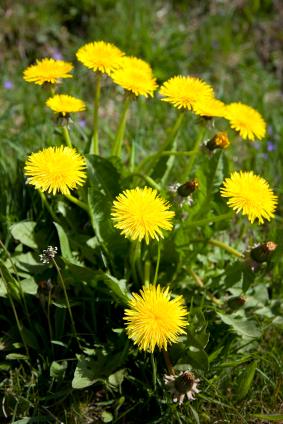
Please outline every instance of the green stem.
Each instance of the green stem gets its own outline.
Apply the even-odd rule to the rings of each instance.
[[[121,113],[117,131],[115,139],[112,148],[111,155],[114,156],[120,157],[121,155],[122,144],[124,136],[126,122],[127,118],[127,114],[129,109],[131,98],[130,96],[126,94],[124,100],[122,111]]]
[[[163,152],[165,151],[172,146],[178,133],[180,128],[183,121],[184,116],[185,112],[183,110],[182,112],[178,114],[178,116],[174,125],[170,131],[166,140],[158,151],[153,155],[144,159],[138,169],[138,173],[142,170],[146,173],[150,173],[154,171],[153,170],[160,157],[163,156]]]
[[[153,285],[156,285],[158,276],[159,269],[160,263],[160,255],[161,257],[160,253],[161,249],[160,248],[160,244],[158,241],[157,246],[157,258],[155,272],[153,283]]]
[[[94,102],[93,121],[93,134],[91,142],[90,151],[91,154],[99,155],[99,143],[98,136],[99,114],[99,109],[101,90],[101,76],[102,76],[101,72],[97,72],[96,75],[96,85]]]
[[[208,239],[208,244],[210,244],[218,247],[225,250],[235,256],[242,259],[244,258],[244,255],[240,252],[233,248],[227,244],[219,240],[214,239],[210,239],[209,241]]]
[[[144,286],[147,287],[149,286],[150,282],[150,272],[151,264],[149,260],[146,260],[144,266]]]
[[[164,358],[169,375],[175,375],[175,372],[170,359],[169,354],[167,350],[164,349],[162,350]]]
[[[190,274],[196,283],[199,287],[203,288],[204,286],[203,282],[194,271],[190,268],[188,268],[188,270]]]
[[[132,176],[136,176],[141,178],[146,182],[152,187],[156,189],[157,191],[161,191],[161,187],[150,177],[146,175],[144,175],[140,173],[132,173]]]
[[[176,151],[172,150],[170,151],[163,151],[161,154],[161,156],[179,156],[184,157],[188,156],[189,157],[193,155],[194,154],[194,150],[190,151]]]
[[[131,267],[133,279],[136,286],[138,287],[139,285],[140,262],[141,252],[141,242],[138,240],[134,240],[131,245],[130,260]]]
[[[57,264],[57,263],[53,257],[52,260],[52,261],[56,269],[61,285],[63,289],[64,294],[67,307],[70,318],[73,335],[76,339],[79,345],[80,347],[80,345],[74,321],[70,304],[69,299],[66,288],[65,283],[63,278],[59,267]]]
[[[206,130],[206,126],[205,128],[204,126],[200,128],[194,147],[187,167],[186,168],[183,174],[189,177],[190,177],[190,174],[193,168],[194,163],[197,155],[199,151],[199,148],[205,136]]]
[[[62,128],[63,133],[65,141],[67,146],[71,148],[73,147],[72,144],[69,131],[67,126],[65,124]]]
[[[89,209],[87,204],[81,201],[77,198],[70,194],[64,194],[65,197],[72,202],[84,210],[88,213],[89,213]]]
[[[231,218],[233,214],[232,212],[228,212],[228,213],[212,217],[202,219],[186,223],[186,227],[192,226],[203,225],[209,224],[209,223],[222,221]]]
[[[50,214],[53,220],[56,222],[58,221],[58,219],[55,214],[51,207],[50,206],[47,200],[45,195],[42,191],[38,190],[39,193],[42,200],[42,204],[43,203]]]
[[[19,319],[14,301],[9,291],[9,287],[5,278],[3,274],[1,268],[0,271],[1,278],[5,286],[6,292],[7,292],[7,296],[11,305],[15,319],[19,333],[21,337],[27,356],[29,356],[29,351],[22,331],[23,327]]]
[[[53,335],[51,323],[50,316],[51,297],[51,290],[49,290],[48,293],[47,313],[47,317],[49,333],[50,337],[50,343],[53,339]],[[51,347],[53,355],[54,355],[54,347],[52,343],[51,342]]]
[[[177,245],[178,248],[183,248],[187,246],[189,246],[194,243],[205,243],[213,245],[223,249],[237,257],[241,259],[244,259],[245,255],[240,252],[223,242],[215,239],[208,239],[210,240],[204,239],[197,239],[193,240],[189,243],[184,244],[180,245]]]
[[[157,379],[157,375],[156,364],[153,352],[151,352],[151,359],[152,369],[152,373],[153,385],[154,391],[156,391]]]

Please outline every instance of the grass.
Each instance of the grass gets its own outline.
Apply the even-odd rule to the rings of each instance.
[[[266,423],[283,421],[282,398],[282,201],[278,206],[275,219],[261,227],[251,224],[243,217],[232,215],[217,193],[223,178],[235,169],[253,170],[266,179],[282,199],[282,88],[280,40],[280,1],[237,2],[157,1],[120,2],[102,0],[94,6],[91,0],[62,2],[43,1],[9,2],[0,7],[3,71],[0,77],[0,178],[0,227],[1,239],[0,276],[1,328],[0,391],[2,399],[1,422],[78,424],[102,422],[124,423]],[[101,39],[112,42],[128,53],[143,58],[152,65],[159,84],[177,73],[198,75],[213,85],[219,97],[227,102],[243,101],[261,112],[269,127],[266,141],[251,143],[242,141],[222,122],[216,129],[227,129],[232,146],[224,153],[209,157],[202,152],[197,155],[193,173],[200,182],[200,190],[195,193],[193,208],[176,209],[178,224],[174,233],[167,235],[161,245],[161,259],[158,280],[161,285],[169,284],[175,294],[182,294],[190,311],[188,335],[170,348],[171,360],[177,370],[193,370],[200,380],[200,392],[194,401],[177,406],[163,386],[163,376],[166,370],[162,353],[155,352],[157,378],[154,390],[151,356],[136,349],[124,331],[123,310],[128,294],[139,289],[132,276],[130,243],[109,227],[109,212],[113,198],[123,189],[140,184],[150,175],[168,198],[167,184],[187,181],[188,157],[176,156],[165,184],[160,168],[132,176],[132,168],[139,168],[148,155],[158,150],[176,121],[177,111],[155,97],[150,101],[140,98],[130,109],[122,161],[107,159],[119,120],[122,92],[103,77],[100,113],[100,132],[101,158],[90,158],[90,194],[92,217],[60,196],[47,198],[53,217],[33,188],[26,183],[23,173],[23,165],[27,155],[43,147],[63,144],[62,135],[51,113],[45,106],[47,91],[22,81],[22,70],[37,58],[60,53],[67,60],[74,61],[76,51],[85,42]],[[271,260],[256,272],[251,272],[235,254],[267,240],[273,240],[278,246]],[[76,62],[74,79],[63,83],[62,90],[86,100],[90,111],[93,100],[95,79],[91,73]],[[82,153],[88,151],[91,136],[92,112],[85,112],[74,122],[71,133],[75,145]],[[50,244],[61,248],[56,260],[65,284],[76,327],[75,333],[70,318],[57,267],[40,264],[38,255]],[[178,151],[189,151],[193,148],[200,122],[198,118],[187,114],[179,135]],[[142,246],[142,272],[147,265],[153,278],[157,257],[157,245]],[[226,217],[211,224],[207,214]],[[234,302],[244,293],[247,301],[240,307]],[[78,194],[83,201],[88,201],[84,187]],[[213,136],[215,128],[207,128],[207,137]]]

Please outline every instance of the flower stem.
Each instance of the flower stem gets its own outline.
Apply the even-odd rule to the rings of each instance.
[[[225,250],[235,256],[242,259],[244,258],[244,255],[240,252],[233,248],[227,244],[219,240],[214,239],[210,239],[209,241],[208,239],[208,243],[212,245],[216,246]]]
[[[190,267],[188,270],[190,274],[193,278],[198,286],[202,288],[204,287],[203,281],[198,276]]]
[[[192,226],[196,227],[195,226],[199,225],[199,226],[208,224],[214,222],[220,222],[224,220],[232,218],[233,212],[228,212],[228,213],[216,216],[214,216],[198,220],[189,222],[186,223],[186,227]]]
[[[161,189],[159,185],[150,177],[146,175],[144,175],[140,173],[132,173],[132,176],[136,176],[141,178],[146,182],[152,187],[156,189],[158,191],[162,190]]]
[[[53,220],[56,222],[58,221],[58,219],[49,204],[44,193],[40,190],[38,190],[39,193],[42,200],[42,204],[43,203],[50,214]]]
[[[172,146],[176,138],[180,128],[183,121],[184,116],[185,112],[184,111],[180,113],[179,114],[174,125],[171,129],[167,137],[167,138],[159,150],[153,155],[144,159],[138,169],[139,173],[142,169],[144,173],[152,173],[156,164],[163,154],[164,150],[165,151]],[[169,155],[168,153],[165,155]]]
[[[175,375],[175,372],[170,359],[169,354],[167,350],[163,349],[163,354],[167,369],[169,373],[169,375]]]
[[[141,246],[141,242],[138,240],[134,240],[131,245],[130,260],[131,267],[133,279],[137,287],[139,286],[139,278],[138,278],[140,271],[140,266]]]
[[[80,347],[80,345],[74,321],[70,304],[69,299],[66,288],[65,283],[63,278],[59,267],[57,264],[56,260],[53,258],[52,257],[52,261],[56,269],[61,285],[63,289],[64,294],[67,307],[70,318],[73,335],[76,339],[79,345]]]
[[[204,126],[200,128],[194,147],[187,167],[186,168],[183,174],[189,177],[190,177],[190,174],[193,168],[194,163],[197,155],[198,154],[200,145],[203,140],[205,136],[206,131],[206,127]]]
[[[72,202],[84,210],[88,213],[89,213],[89,209],[87,204],[81,201],[72,195],[70,194],[65,194],[65,197]]]
[[[150,282],[150,272],[151,264],[149,260],[146,260],[144,266],[144,286],[147,287],[149,286]]]
[[[126,94],[125,96],[121,114],[116,135],[113,146],[112,147],[111,155],[114,156],[120,157],[121,155],[122,144],[124,136],[125,128],[127,117],[127,115],[131,99],[131,97],[130,96]]]
[[[157,377],[156,363],[155,360],[153,352],[151,354],[152,373],[153,385],[154,391],[156,391]]]
[[[51,322],[50,315],[51,297],[51,290],[49,290],[48,293],[47,313],[47,317],[49,333],[50,337],[50,343],[53,339],[53,335]],[[54,347],[52,343],[51,344],[52,353],[54,356]]]
[[[65,141],[67,146],[71,148],[73,147],[72,144],[69,131],[67,126],[65,124],[62,128]]]
[[[158,241],[157,246],[157,258],[155,272],[153,283],[153,285],[156,285],[158,276],[160,261],[160,251],[161,251],[160,247],[160,243]]]
[[[99,116],[99,112],[98,114],[99,109],[101,90],[101,79],[102,75],[100,71],[96,72],[96,85],[94,102],[93,121],[93,134],[91,142],[90,150],[90,154],[100,155],[99,154],[99,147],[98,132]]]

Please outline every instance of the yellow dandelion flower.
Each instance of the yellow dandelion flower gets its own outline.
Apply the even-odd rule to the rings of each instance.
[[[230,144],[230,140],[229,142],[228,136],[226,132],[217,132],[212,138],[205,146],[211,151],[213,151],[216,149],[226,149]]]
[[[162,85],[160,89],[160,94],[164,97],[160,100],[168,102],[174,105],[177,109],[184,108],[190,110],[192,110],[196,103],[203,102],[210,98],[214,97],[213,88],[208,84],[200,79],[195,77],[185,76],[176,76],[171,78]]]
[[[119,229],[124,236],[133,240],[140,240],[144,239],[148,245],[150,238],[159,240],[159,237],[163,238],[162,229],[167,230],[172,230],[172,223],[169,221],[174,217],[175,213],[169,210],[169,204],[158,195],[157,191],[147,187],[143,188],[138,187],[134,189],[126,190],[119,195],[113,203],[112,211],[111,215],[114,222],[114,226]]]
[[[140,290],[140,294],[133,293],[132,298],[129,302],[129,309],[126,309],[124,319],[126,322],[126,330],[130,339],[142,350],[148,350],[153,352],[156,346],[160,349],[167,350],[167,344],[178,342],[178,338],[181,334],[185,334],[185,328],[187,324],[187,319],[188,313],[185,306],[183,296],[178,296],[172,300],[170,295],[169,288],[163,289],[158,286],[150,285]]]
[[[226,115],[226,105],[221,101],[213,97],[206,98],[206,96],[204,99],[200,97],[193,105],[193,110],[195,114],[205,117],[209,118],[216,117],[225,117]]]
[[[256,175],[251,171],[247,172],[240,171],[238,172],[233,172],[230,177],[225,179],[222,187],[220,191],[222,197],[226,197],[230,198],[227,203],[230,207],[238,213],[241,211],[243,215],[247,215],[248,219],[252,224],[257,218],[259,225],[263,223],[266,218],[269,222],[272,217],[273,219],[275,210],[278,202],[278,198],[270,188],[268,182],[261,177]]]
[[[62,146],[58,147],[52,147],[46,148],[38,152],[31,154],[28,158],[25,165],[25,173],[28,178],[28,182],[42,191],[46,191],[54,195],[58,192],[65,194],[70,194],[70,190],[82,185],[85,181],[86,177],[86,170],[85,172],[86,163],[85,159],[73,148]]]
[[[45,58],[41,60],[37,60],[36,64],[30,66],[24,70],[23,77],[25,81],[34,83],[40,85],[47,83],[55,84],[62,78],[72,78],[72,76],[69,72],[73,69],[73,65],[71,63],[60,60],[56,60],[51,58]]]
[[[72,96],[68,95],[60,94],[62,95],[55,95],[51,97],[46,101],[46,105],[53,111],[61,114],[64,116],[70,114],[68,113],[78,112],[82,111],[86,109],[86,107],[85,103],[81,100]]]
[[[260,113],[251,107],[242,103],[238,102],[239,103],[232,103],[226,106],[226,119],[228,119],[230,123],[230,127],[237,131],[243,139],[248,139],[252,141],[256,139],[261,139],[265,137],[266,131],[266,124]]]
[[[120,61],[124,54],[121,50],[114,45],[103,41],[97,41],[95,42],[91,42],[83,46],[77,51],[76,55],[78,60],[83,63],[86,67],[95,71],[99,71],[105,73],[109,75],[111,72],[120,67]]]
[[[153,76],[151,68],[149,64],[142,60],[138,58],[134,57],[125,57],[120,61],[121,67],[113,72],[111,75],[111,77],[115,83],[119,85],[126,90],[133,93],[137,96],[142,95],[146,97],[153,96],[153,93],[157,87],[156,79]]]

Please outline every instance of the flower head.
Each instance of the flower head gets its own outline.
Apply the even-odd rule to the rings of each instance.
[[[252,141],[256,139],[261,139],[265,137],[266,131],[266,124],[260,113],[251,107],[239,102],[237,103],[232,103],[226,106],[226,113],[225,117],[229,120],[231,128],[237,131],[243,139],[248,139]]]
[[[46,148],[38,152],[31,154],[28,158],[25,165],[25,173],[28,177],[28,182],[42,191],[47,191],[54,194],[58,192],[65,194],[69,194],[71,190],[84,183],[86,178],[86,171],[85,173],[86,162],[84,158],[73,148],[62,146],[58,147],[52,147]]]
[[[126,90],[133,93],[137,96],[142,95],[146,97],[153,96],[153,93],[157,87],[156,79],[154,77],[150,65],[144,61],[138,58],[134,57],[124,57],[120,62],[121,67],[113,72],[111,76],[114,82],[122,87]]]
[[[239,172],[233,172],[229,178],[226,178],[220,191],[222,197],[226,197],[230,198],[227,203],[233,209],[238,213],[241,211],[244,215],[246,215],[252,224],[257,218],[260,225],[263,223],[265,219],[270,220],[274,215],[277,203],[277,197],[270,188],[266,180],[259,176],[255,175],[252,171],[246,172],[241,171]]]
[[[83,101],[79,99],[69,95],[59,94],[49,98],[46,102],[46,104],[49,108],[55,112],[62,114],[64,116],[68,115],[69,113],[78,112],[85,110],[86,106],[84,102]]]
[[[185,76],[176,76],[171,78],[163,84],[160,90],[160,94],[164,97],[160,100],[168,102],[172,104],[179,109],[184,108],[190,110],[192,110],[196,104],[200,105],[201,103],[206,101],[212,98],[214,94],[212,87],[208,84],[200,79],[195,77]]]
[[[172,230],[172,225],[171,220],[175,214],[173,211],[168,210],[169,206],[167,202],[158,195],[157,191],[147,187],[143,188],[138,187],[130,190],[126,190],[119,195],[113,203],[112,212],[112,219],[116,228],[120,229],[122,234],[131,239],[140,241],[145,238],[146,243],[148,244],[150,238],[159,240],[159,237],[163,238],[162,229],[167,230]]]
[[[128,335],[141,350],[150,350],[152,353],[157,345],[159,349],[167,349],[168,343],[176,343],[180,334],[185,334],[184,328],[187,324],[187,317],[188,313],[184,304],[183,296],[178,296],[174,299],[170,299],[170,295],[169,288],[163,289],[158,285],[150,285],[140,290],[140,294],[133,293],[132,298],[129,302],[129,309],[126,309],[124,319],[126,322],[126,328]]]
[[[55,60],[51,58],[45,58],[41,60],[37,60],[36,64],[32,65],[25,69],[23,76],[24,80],[40,85],[47,83],[55,84],[62,78],[71,78],[72,76],[69,72],[73,69],[73,65],[71,63],[59,60]]]
[[[226,149],[230,144],[230,140],[229,142],[228,136],[226,132],[218,132],[211,138],[205,146],[208,150],[213,151],[216,149]]]
[[[195,378],[194,373],[187,371],[182,371],[178,376],[172,375],[165,375],[164,378],[165,384],[170,392],[173,394],[173,401],[178,402],[180,406],[184,400],[186,394],[188,399],[189,400],[194,400],[194,394],[199,392],[197,386],[200,380]]]
[[[58,252],[58,248],[56,247],[48,246],[48,248],[44,250],[43,250],[42,254],[39,255],[40,259],[41,262],[45,264],[49,263],[54,259]]]
[[[201,98],[197,99],[193,105],[193,110],[195,114],[208,118],[217,117],[225,117],[226,115],[226,105],[221,101],[213,97],[203,97],[205,98],[199,97]]]
[[[83,63],[86,67],[95,71],[99,71],[106,74],[110,75],[112,71],[120,67],[120,61],[124,54],[121,50],[114,45],[103,41],[97,41],[95,42],[91,42],[83,46],[77,51],[76,55],[78,60]]]

